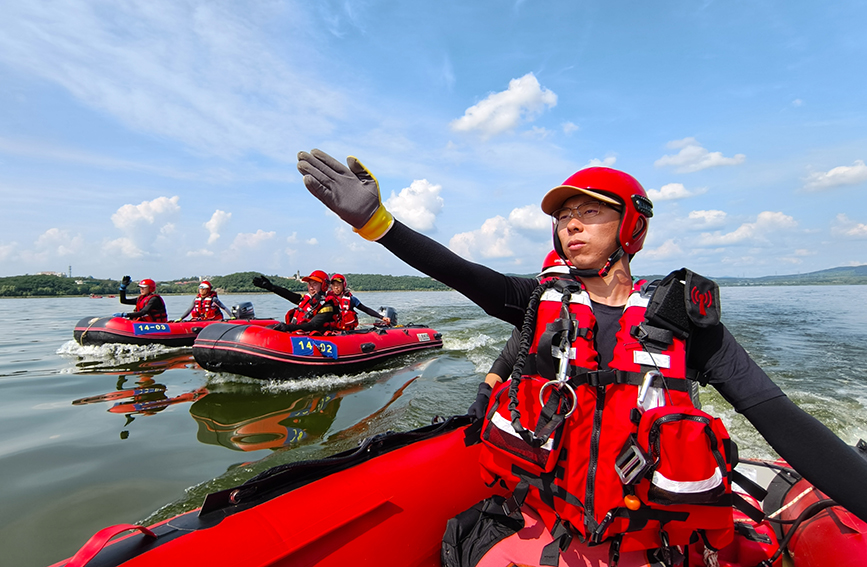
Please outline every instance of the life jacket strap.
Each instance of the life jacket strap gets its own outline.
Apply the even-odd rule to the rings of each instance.
[[[643,383],[646,373],[616,370],[588,371],[576,368],[576,372],[569,381],[573,388],[586,384],[593,387],[617,384],[625,384],[639,386]],[[655,376],[651,386],[661,388],[666,387],[670,390],[685,392],[690,391],[689,380],[675,379],[666,379],[661,376]]]

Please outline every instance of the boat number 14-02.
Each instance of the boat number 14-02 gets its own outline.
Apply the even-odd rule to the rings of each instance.
[[[321,356],[334,359],[338,359],[338,352],[337,345],[328,341],[312,339],[309,337],[292,337],[292,350],[293,354],[303,356],[315,356],[318,352]]]

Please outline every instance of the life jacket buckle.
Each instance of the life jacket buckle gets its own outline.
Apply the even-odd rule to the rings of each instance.
[[[648,457],[641,448],[635,441],[634,436],[631,436],[629,441],[615,461],[615,470],[624,485],[632,485],[641,479],[652,466]]]
[[[577,407],[577,394],[571,385],[567,381],[551,380],[542,385],[539,391],[539,401],[541,406],[545,406],[543,395],[546,389],[550,386],[555,386],[562,390],[565,388],[571,395],[572,401],[571,406],[568,411],[564,416],[564,419],[570,417]]]

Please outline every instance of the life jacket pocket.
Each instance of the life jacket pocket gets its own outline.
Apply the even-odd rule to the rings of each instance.
[[[730,493],[730,475],[731,465],[727,462],[725,446],[729,436],[722,422],[698,409],[681,406],[662,406],[646,411],[640,419],[637,438],[638,452],[646,456],[649,465],[636,487],[636,494],[645,502],[664,505],[685,504],[714,504],[720,502],[726,494]]]
[[[512,464],[516,465],[536,475],[553,470],[557,462],[565,431],[563,425],[566,416],[575,402],[568,389],[561,390],[553,386],[546,380],[524,376],[517,385],[516,392],[510,392],[513,382],[508,381],[498,387],[492,394],[482,432],[483,446],[480,459],[483,469],[496,476],[508,479],[513,473]],[[520,410],[516,421],[511,408],[513,395],[517,395],[517,406]]]

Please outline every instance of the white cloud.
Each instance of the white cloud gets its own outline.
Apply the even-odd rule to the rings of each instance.
[[[72,236],[65,230],[61,230],[57,228],[51,228],[38,237],[35,243],[36,250],[43,250],[60,257],[69,256],[77,253],[83,249],[84,245],[84,238],[80,235]]]
[[[729,158],[723,156],[721,152],[710,152],[699,144],[695,138],[689,137],[684,139],[672,141],[667,144],[668,149],[681,149],[677,155],[665,155],[654,163],[655,167],[664,167],[669,166],[674,167],[677,172],[682,173],[694,172],[709,168],[721,166],[737,165],[745,162],[745,154],[738,154]]]
[[[523,77],[511,80],[506,91],[493,93],[477,104],[467,109],[462,117],[451,123],[451,128],[456,131],[465,132],[476,131],[486,138],[512,130],[524,122],[533,120],[544,111],[546,107],[551,108],[557,105],[557,95],[550,90],[542,88],[533,73],[529,73]]]
[[[683,256],[683,250],[673,239],[669,239],[657,248],[651,249],[646,248],[642,249],[641,254],[643,258],[647,258],[653,260],[659,260]]]
[[[215,252],[203,248],[203,249],[187,251],[186,255],[188,257],[211,257],[215,255]]]
[[[0,27],[0,63],[22,69],[64,89],[83,104],[120,121],[132,129],[175,140],[201,151],[231,157],[254,151],[285,161],[287,147],[294,147],[286,133],[332,130],[334,119],[352,102],[315,79],[312,73],[298,73],[299,63],[317,57],[305,39],[306,12],[268,3],[237,6],[230,3],[180,3],[158,0],[150,2],[122,2],[106,7],[78,1],[54,3],[22,2],[5,5]],[[264,23],[270,21],[282,38],[298,38],[276,53]]]
[[[727,215],[724,211],[716,210],[697,210],[689,212],[688,218],[692,226],[696,228],[702,228],[706,229],[721,226],[725,223]]]
[[[847,215],[842,213],[837,215],[832,226],[832,233],[846,237],[858,239],[867,237],[867,224],[863,223],[859,223],[850,219]]]
[[[209,221],[202,224],[209,231],[208,245],[212,244],[220,238],[220,231],[228,222],[231,219],[232,213],[228,213],[221,210],[217,209],[213,214]]]
[[[617,159],[616,156],[607,156],[602,160],[594,158],[589,161],[585,167],[599,167],[597,166],[611,167],[615,164]]]
[[[305,243],[312,246],[318,244],[318,242],[317,238],[313,237],[305,241]]]
[[[511,225],[506,219],[499,215],[485,221],[479,230],[455,234],[449,242],[449,248],[456,253],[468,259],[473,259],[478,255],[484,258],[505,258],[513,255],[510,243],[513,233]]]
[[[745,223],[732,232],[723,234],[718,231],[713,233],[702,233],[698,245],[705,246],[723,246],[744,243],[750,244],[756,241],[766,241],[765,237],[770,231],[786,230],[795,228],[797,224],[793,217],[777,212],[766,211],[759,214],[755,223]]]
[[[402,222],[414,229],[423,232],[428,232],[434,230],[436,217],[442,210],[444,202],[440,194],[442,186],[432,184],[425,179],[413,181],[410,186],[401,190],[396,196],[394,191],[384,204],[389,211]]]
[[[103,246],[103,251],[106,255],[111,256],[135,259],[143,257],[145,253],[129,238],[124,237],[106,242]]]
[[[551,218],[543,213],[538,205],[527,205],[523,207],[513,209],[510,213],[508,219],[509,223],[514,227],[519,229],[534,230],[540,230],[551,231]]]
[[[844,185],[853,185],[862,183],[867,181],[867,166],[863,160],[856,160],[852,166],[842,166],[836,167],[826,172],[814,172],[808,175],[805,181],[804,189],[808,191],[818,191]]]
[[[566,122],[561,125],[564,134],[570,134],[576,131],[580,130],[580,127],[572,122]]]
[[[266,232],[260,229],[253,233],[239,233],[235,238],[231,247],[234,249],[249,249],[258,248],[261,243],[271,239],[277,234],[274,231]]]
[[[153,225],[161,217],[176,213],[181,210],[178,205],[179,197],[175,196],[170,198],[166,197],[159,197],[151,201],[144,201],[137,205],[126,204],[119,208],[115,214],[111,217],[113,224],[118,228],[125,231],[132,230],[138,225],[145,223]]]
[[[670,183],[661,187],[659,190],[651,189],[647,191],[648,196],[653,202],[662,201],[677,200],[691,197],[705,193],[708,189],[704,188],[700,188],[692,191],[687,190],[682,183]]]
[[[18,245],[17,242],[13,242],[9,244],[0,244],[0,260],[6,260],[10,258],[13,254]]]

